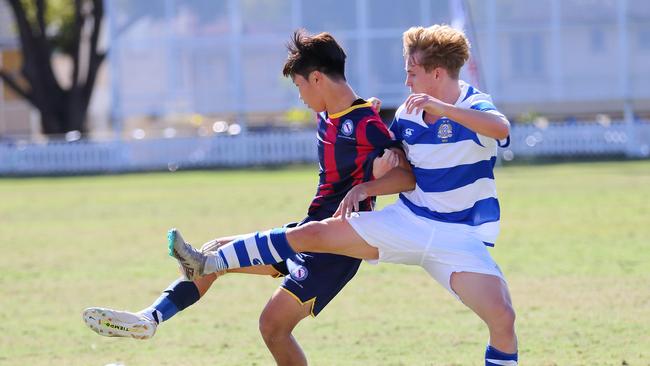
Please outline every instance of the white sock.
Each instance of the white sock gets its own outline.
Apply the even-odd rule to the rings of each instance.
[[[138,314],[153,322],[159,323],[158,319],[162,320],[162,313],[157,310],[153,308],[147,308],[138,312]]]

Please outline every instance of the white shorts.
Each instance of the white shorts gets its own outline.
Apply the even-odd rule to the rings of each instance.
[[[370,245],[379,249],[379,262],[413,265],[418,265],[424,268],[428,273],[457,298],[456,294],[451,288],[450,282],[451,274],[455,272],[469,272],[493,275],[500,278],[505,282],[502,272],[490,255],[484,243],[470,233],[451,225],[420,217],[412,213],[402,202],[399,201],[378,211],[356,213],[347,220],[356,232]]]

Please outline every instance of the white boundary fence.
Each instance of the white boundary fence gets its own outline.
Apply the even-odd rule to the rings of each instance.
[[[110,173],[152,170],[169,170],[216,167],[241,167],[311,162],[315,162],[317,158],[315,132],[311,131],[294,132],[275,132],[253,133],[235,136],[198,137],[166,139],[58,142],[38,143],[0,143],[0,175],[33,175],[99,173]],[[500,150],[500,158],[507,160],[516,160],[520,158],[585,156],[612,156],[616,155],[643,158],[650,158],[650,123],[637,123],[631,126],[620,123],[613,123],[608,126],[597,124],[576,123],[567,125],[551,124],[545,128],[539,128],[532,125],[516,125],[512,130],[510,147]]]
[[[533,125],[515,125],[511,132],[511,146],[501,152],[504,159],[508,160],[508,148],[512,154],[512,158],[525,157],[529,158],[544,157],[599,156],[607,156],[622,155],[633,158],[646,158],[650,156],[650,121],[638,121],[630,125],[620,122],[614,122],[606,125],[595,123],[578,122],[569,124],[550,124],[545,128],[540,128]]]
[[[0,143],[0,175],[76,174],[81,173],[107,173],[136,171],[220,167],[240,167],[264,165],[274,165],[316,161],[315,132],[284,132],[254,133],[238,136],[200,137],[167,139],[94,141],[81,140],[74,142],[50,142],[46,144],[21,143],[13,144]]]

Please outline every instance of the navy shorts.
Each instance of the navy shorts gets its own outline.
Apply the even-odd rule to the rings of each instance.
[[[273,265],[275,269],[285,276],[281,287],[292,295],[302,304],[311,302],[311,315],[316,316],[341,290],[355,275],[361,263],[360,259],[340,255],[325,253],[315,253],[306,252],[297,254],[283,262]],[[311,221],[318,221],[312,218],[307,218],[296,225],[301,225]]]

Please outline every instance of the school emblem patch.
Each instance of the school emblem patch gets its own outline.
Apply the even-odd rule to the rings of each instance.
[[[452,125],[448,122],[444,122],[439,126],[437,134],[438,138],[443,139],[441,140],[446,140],[452,137],[453,135]]]
[[[341,132],[346,136],[350,136],[353,134],[354,130],[354,125],[352,121],[353,120],[348,119],[344,121],[341,127]]]
[[[303,266],[298,266],[292,270],[290,274],[292,278],[293,279],[297,281],[301,281],[307,278],[308,276],[308,269]]]

